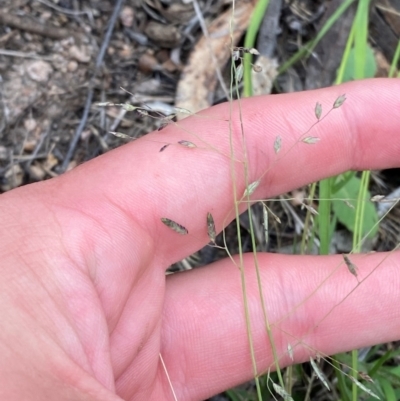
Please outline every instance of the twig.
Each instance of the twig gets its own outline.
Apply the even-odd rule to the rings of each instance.
[[[53,61],[53,57],[49,56],[44,56],[33,53],[29,53],[18,51],[0,49],[0,55],[15,57],[26,58],[38,59],[39,60]]]
[[[3,11],[0,11],[0,24],[8,25],[9,26],[21,30],[48,37],[56,40],[65,38],[69,36],[76,36],[76,33],[69,30],[63,28],[59,28],[38,23],[26,17],[20,17],[12,14],[8,14]]]
[[[79,125],[76,130],[72,139],[69,149],[61,167],[61,171],[64,172],[67,168],[83,130],[86,124],[92,102],[93,97],[94,93],[94,87],[95,79],[99,71],[100,67],[103,62],[104,56],[113,32],[116,21],[121,9],[124,0],[117,0],[114,9],[113,13],[109,21],[108,28],[101,47],[96,60],[95,69],[92,77],[89,84],[89,88],[87,97],[82,118]]]
[[[50,8],[52,8],[57,11],[64,14],[76,16],[83,15],[89,15],[89,12],[87,11],[76,11],[72,10],[72,11],[58,6],[49,2],[46,0],[36,0]]]

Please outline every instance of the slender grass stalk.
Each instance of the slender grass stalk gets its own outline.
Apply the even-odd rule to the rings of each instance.
[[[354,75],[356,79],[360,79],[364,78],[365,74],[366,57],[368,42],[368,27],[370,0],[359,0],[358,6],[354,23],[355,28],[354,43],[355,58],[354,69],[355,67]],[[356,205],[356,209],[355,226],[353,236],[353,252],[360,252],[361,250],[362,227],[365,213],[365,195],[368,187],[370,174],[367,170],[362,173],[361,184]],[[358,350],[352,350],[352,375],[356,380],[358,369],[358,359],[359,355]],[[354,380],[352,383],[352,400],[357,401],[358,397],[358,388]]]
[[[337,74],[335,84],[339,84],[343,82],[344,80],[344,76],[346,65],[348,62],[355,35],[356,26],[353,22],[346,44],[345,48]]]
[[[253,48],[255,45],[255,40],[264,17],[266,11],[269,4],[269,0],[259,0],[256,5],[252,14],[248,28],[245,36],[244,45],[245,48]],[[253,92],[251,74],[252,54],[244,54],[244,64],[243,87],[243,96],[248,97],[252,96]]]
[[[302,238],[300,250],[301,254],[305,254],[308,252],[307,251],[306,247],[308,238],[308,234],[310,230],[309,228],[311,221],[311,211],[307,210],[304,226]],[[314,196],[316,191],[316,187],[317,187],[316,183],[312,183],[309,195],[308,199],[309,198],[310,200],[314,199]]]
[[[331,191],[334,179],[333,178],[330,178],[320,181],[319,186],[319,199],[320,197],[319,206],[318,227],[320,243],[320,248],[319,252],[321,255],[325,255],[329,254],[329,250],[331,239],[331,212],[332,204],[331,200],[332,196]]]
[[[233,116],[233,99],[234,85],[238,84],[237,79],[235,62],[232,58],[231,65],[230,96],[229,109],[230,116],[229,121],[229,136],[231,159],[231,174],[233,190],[234,204],[239,253],[239,266],[241,279],[244,308],[248,341],[249,343],[251,361],[253,370],[253,374],[256,386],[257,394],[259,401],[262,401],[262,397],[260,384],[258,376],[258,371],[254,348],[251,326],[246,280],[245,270],[243,256],[243,252],[239,215],[240,215],[236,181],[235,164],[235,154],[233,140],[233,128],[232,124]],[[235,0],[232,0],[232,17],[230,22],[231,40],[231,50],[233,54],[233,24],[235,9]],[[240,116],[242,135],[244,134],[242,121],[241,108],[240,110]],[[240,98],[238,98],[238,103],[240,108]]]

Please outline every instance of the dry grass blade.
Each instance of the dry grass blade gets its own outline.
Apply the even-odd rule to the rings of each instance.
[[[274,389],[276,393],[282,397],[286,401],[294,401],[290,394],[286,392],[286,390],[279,385],[275,383],[272,383]]]
[[[368,394],[372,397],[376,399],[380,400],[380,397],[373,392],[368,388],[365,386],[360,382],[358,380],[351,376],[349,376],[351,380],[352,381],[362,390]]]
[[[325,376],[316,363],[313,358],[310,357],[310,362],[313,369],[315,373],[320,380],[328,390],[329,392],[330,390],[330,388],[325,377]]]
[[[183,226],[170,219],[166,218],[161,218],[161,221],[168,227],[174,231],[182,235],[186,235],[188,234],[188,230]]]

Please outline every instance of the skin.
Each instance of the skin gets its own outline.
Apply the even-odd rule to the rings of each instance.
[[[206,118],[192,117],[181,121],[178,128],[173,125],[92,160],[57,178],[10,191],[0,197],[0,261],[0,399],[19,400],[173,400],[172,394],[159,358],[161,352],[179,400],[200,400],[253,377],[246,332],[239,270],[227,259],[203,268],[166,277],[166,267],[207,244],[206,215],[212,212],[218,231],[233,218],[228,132],[229,107],[226,103],[200,113]],[[269,198],[311,182],[349,170],[376,169],[400,167],[399,113],[400,109],[400,80],[381,79],[358,82],[311,92],[247,99],[242,102],[243,116],[248,152],[250,183],[264,175],[252,199]],[[342,262],[342,256],[292,256],[273,254],[258,254],[267,309],[281,366],[293,363],[286,354],[287,343],[293,346],[295,363],[303,361],[316,353],[331,354],[374,344],[400,339],[399,289],[400,285],[400,256],[397,251],[386,254],[353,255],[352,261],[358,268],[359,285]],[[252,255],[244,256],[254,346],[260,372],[272,366],[273,359],[264,328]],[[319,100],[325,113],[343,92],[348,100],[308,133],[321,139],[316,145],[295,142],[315,122],[314,105]],[[187,236],[179,235],[160,222],[162,216],[178,222],[190,230]],[[200,148],[188,149],[174,145],[159,153],[162,144],[183,139],[194,141]],[[234,117],[232,126],[236,156],[240,159],[241,140],[238,117]],[[243,194],[245,184],[241,163],[235,162],[238,193]],[[273,145],[276,135],[282,135],[281,158],[277,163]],[[216,152],[202,146],[199,137],[216,148]]]

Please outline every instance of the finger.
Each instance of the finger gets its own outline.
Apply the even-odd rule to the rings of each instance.
[[[348,270],[340,256],[289,256],[269,254],[259,254],[259,259],[267,313],[280,366],[303,362],[316,355],[329,355],[362,347],[400,339],[400,317],[398,289],[400,277],[400,252],[393,252],[384,254],[352,255],[352,262],[358,266],[358,281]],[[163,323],[161,352],[178,399],[201,400],[254,377],[246,329],[240,273],[228,259],[211,266],[172,276],[168,279]],[[245,255],[246,277],[252,335],[257,365],[258,373],[274,370],[274,360],[265,327],[252,255]],[[293,362],[289,356],[288,344],[293,348]]]
[[[269,197],[313,181],[351,169],[373,169],[399,166],[400,139],[395,136],[398,129],[398,114],[400,109],[399,80],[378,79],[351,83],[321,90],[293,94],[259,97],[243,100],[241,104],[243,128],[247,155],[243,151],[241,126],[238,103],[234,104],[232,118],[227,104],[217,106],[143,138],[85,164],[63,177],[64,190],[59,193],[63,203],[72,203],[101,222],[107,222],[108,228],[113,220],[114,230],[122,230],[125,219],[138,225],[142,234],[132,238],[132,245],[136,250],[154,240],[156,263],[165,266],[186,256],[208,242],[205,217],[209,211],[213,214],[218,230],[233,217],[233,180],[237,191],[236,198],[240,198],[246,187],[246,181],[251,182],[262,179],[252,199]],[[331,108],[335,100],[345,92],[347,99],[341,107],[334,110],[307,134],[321,140],[312,146],[298,140],[315,122],[314,107],[316,102],[321,103],[325,114]],[[161,218],[168,218],[185,227],[190,234],[184,236],[175,232],[161,222]],[[282,148],[277,156],[274,151],[274,140],[279,134],[282,138]],[[181,140],[187,140],[196,144],[199,148],[186,148],[176,144]],[[244,159],[249,163],[248,178],[244,173]],[[230,155],[230,135],[233,140],[234,156]],[[160,153],[160,147],[166,143],[174,144]]]

